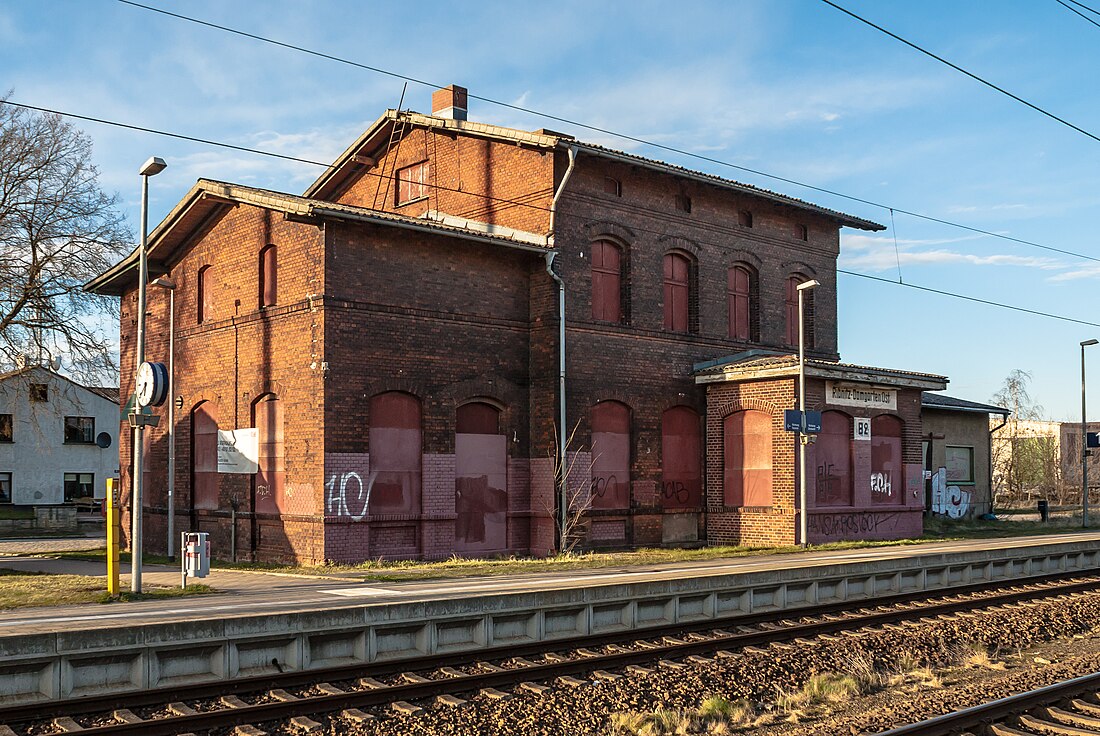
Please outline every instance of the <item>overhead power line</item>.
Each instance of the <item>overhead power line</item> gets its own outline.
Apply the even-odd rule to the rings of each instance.
[[[1073,4],[1086,10],[1100,17],[1100,11],[1097,10],[1077,0],[1070,0]]]
[[[1100,143],[1100,137],[1037,105],[959,66],[936,54],[839,5],[831,0],[820,0],[824,3],[873,28],[895,39],[921,53],[1028,107],[1035,111],[1060,123]]]
[[[784,183],[889,211],[991,237],[1064,255],[1095,261],[1099,258],[943,219],[770,173],[594,125],[468,92],[468,98],[482,101],[497,106],[614,137],[653,148]],[[118,0],[120,3],[165,16],[346,65],[435,89],[441,88],[447,85],[421,79],[383,68],[374,66],[193,17],[173,12],[131,0]]]
[[[1086,15],[1062,0],[1054,0],[1059,4],[1077,15],[1089,23],[1100,28],[1100,23]],[[1086,7],[1082,5],[1081,7],[1084,7],[1094,13],[1098,12]]]

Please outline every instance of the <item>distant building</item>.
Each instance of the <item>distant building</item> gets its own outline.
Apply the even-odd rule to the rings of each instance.
[[[923,465],[925,473],[925,507],[928,512],[953,518],[978,516],[993,512],[991,433],[1006,420],[1010,412],[1001,407],[964,400],[937,393],[925,392],[922,396],[921,416]],[[991,424],[991,415],[999,418],[996,424]]]
[[[92,507],[104,498],[106,478],[118,475],[119,392],[117,388],[86,387],[43,367],[29,367],[0,375],[0,503],[18,506],[74,505]]]

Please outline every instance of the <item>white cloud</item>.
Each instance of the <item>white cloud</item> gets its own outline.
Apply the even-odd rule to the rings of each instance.
[[[1091,265],[1093,266],[1080,267],[1049,277],[1046,280],[1050,282],[1063,282],[1087,279],[1100,279],[1100,265]]]
[[[961,265],[1033,268],[1047,271],[1064,269],[1066,264],[1052,258],[999,253],[991,254],[976,254],[940,247],[930,247],[983,239],[989,236],[971,235],[954,238],[898,239],[896,251],[893,238],[886,236],[872,236],[855,234],[844,236],[840,261],[841,267],[871,271],[887,271],[906,266]]]

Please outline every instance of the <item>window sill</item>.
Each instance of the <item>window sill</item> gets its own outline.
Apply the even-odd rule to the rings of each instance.
[[[65,445],[74,445],[95,446],[95,440],[85,441],[78,441],[66,440],[62,443]]]
[[[397,203],[394,207],[399,208],[409,205],[428,200],[428,195],[424,195],[419,197],[409,200]]]

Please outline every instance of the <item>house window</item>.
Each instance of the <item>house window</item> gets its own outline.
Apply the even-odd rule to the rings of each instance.
[[[690,197],[683,194],[681,194],[676,196],[676,208],[682,212],[689,213],[692,211],[692,202]]]
[[[959,484],[974,484],[974,448],[961,446],[945,446],[945,460],[948,482]],[[1069,443],[1071,447],[1076,440],[1076,435],[1069,435]]]
[[[747,410],[733,413],[726,417],[723,424],[724,436],[724,504],[731,507],[770,507],[773,503],[772,470],[772,419],[769,413],[756,410]]]
[[[757,304],[758,284],[756,272],[749,266],[741,264],[728,269],[727,292],[729,337],[736,340],[759,342],[759,320]]]
[[[808,229],[806,225],[802,224],[795,224],[793,227],[793,234],[796,239],[804,241],[808,241]]]
[[[689,407],[677,406],[664,411],[662,415],[662,481],[661,504],[664,509],[697,508],[702,506],[702,439],[699,415]]]
[[[622,189],[620,180],[610,177],[605,177],[604,179],[603,192],[618,197],[622,197]]]
[[[95,437],[95,421],[94,417],[80,417],[66,416],[64,419],[64,442],[68,444],[90,444],[94,443]]]
[[[48,401],[48,384],[30,384],[30,401],[39,403]]]
[[[213,303],[214,291],[213,287],[211,270],[212,266],[206,265],[199,269],[197,276],[197,292],[196,296],[197,314],[197,323],[201,324],[205,321],[212,319],[214,314]]]
[[[0,473],[0,504],[12,504],[12,474],[9,472]]]
[[[593,242],[592,249],[592,316],[594,320],[617,323],[622,322],[622,281],[621,277],[622,251],[617,245],[605,240]]]
[[[873,418],[871,424],[871,500],[873,504],[899,504],[904,502],[903,489],[904,480],[902,472],[901,449],[902,422],[899,418],[888,415],[880,415]]]
[[[397,205],[403,205],[427,197],[428,189],[429,165],[427,160],[401,169],[397,171]]]
[[[629,509],[630,497],[630,464],[631,454],[630,409],[624,404],[614,401],[604,401],[595,405],[591,411],[592,478],[591,483],[592,509]]]
[[[14,441],[13,434],[13,414],[0,414],[0,442],[5,442],[9,443]]]
[[[852,469],[853,429],[850,417],[838,411],[827,411],[822,413],[822,429],[815,444],[811,446],[812,460],[808,472],[813,473],[816,506],[851,506],[853,497]]]
[[[260,308],[275,306],[277,302],[277,247],[273,245],[268,245],[260,251],[259,278],[259,304]]]
[[[374,396],[370,401],[369,447],[371,475],[374,481],[366,501],[369,507],[353,506],[352,491],[347,494],[348,513],[353,516],[365,514],[414,514],[421,511],[422,448],[421,417],[420,401],[414,395],[398,392],[388,392]],[[356,504],[365,502],[357,499]]]
[[[93,502],[94,496],[93,488],[94,486],[94,475],[86,473],[64,473],[64,499],[66,503],[80,502],[87,503]]]
[[[798,285],[810,279],[802,274],[793,274],[787,278],[786,299],[786,344],[793,347],[797,347],[799,343]],[[815,307],[814,289],[807,289],[803,295],[805,312],[805,346],[811,349],[815,347]]]
[[[664,329],[676,332],[689,332],[692,326],[691,315],[691,286],[692,264],[687,255],[679,252],[665,254],[663,283],[664,291]]]
[[[747,210],[742,210],[738,212],[738,224],[743,227],[752,228],[753,226],[753,216],[751,212]]]

